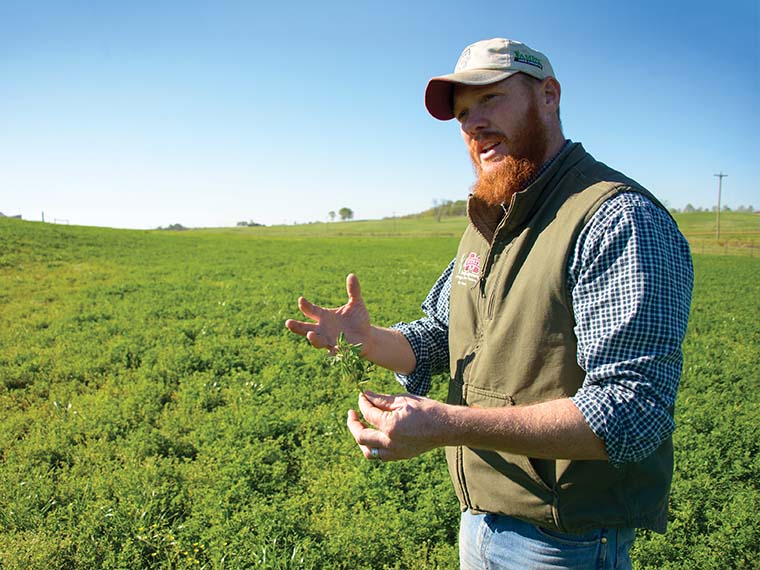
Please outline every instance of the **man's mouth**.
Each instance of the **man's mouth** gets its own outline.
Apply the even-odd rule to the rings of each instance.
[[[489,160],[497,156],[498,152],[496,151],[503,141],[497,140],[495,141],[490,141],[484,144],[480,144],[479,157],[480,155],[481,160]]]

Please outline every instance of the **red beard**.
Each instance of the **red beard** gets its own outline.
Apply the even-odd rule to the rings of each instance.
[[[479,167],[477,145],[474,141],[469,151],[478,177],[472,189],[474,194],[488,204],[493,206],[508,203],[512,195],[524,189],[539,170],[546,155],[548,147],[547,129],[540,120],[536,103],[532,100],[523,121],[515,136],[508,140],[503,134],[499,133],[506,141],[512,154],[504,157],[495,167],[485,172]]]

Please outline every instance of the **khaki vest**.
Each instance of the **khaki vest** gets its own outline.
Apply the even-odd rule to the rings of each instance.
[[[491,208],[472,196],[468,204],[469,224],[460,243],[457,261],[452,275],[449,335],[451,378],[448,400],[450,404],[486,407],[525,405],[575,395],[586,375],[577,363],[574,314],[566,281],[567,269],[579,233],[605,199],[624,191],[640,192],[662,207],[660,203],[638,184],[595,160],[578,143],[568,146],[532,186],[513,196],[505,216],[501,208]],[[596,527],[634,527],[665,531],[668,497],[673,468],[672,443],[670,437],[651,455],[642,461],[617,468],[605,461],[575,460],[541,460],[513,454],[460,447],[446,448],[451,478],[463,509],[509,515],[544,527],[578,533]]]

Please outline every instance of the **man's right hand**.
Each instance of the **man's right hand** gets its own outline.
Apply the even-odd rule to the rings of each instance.
[[[355,274],[349,274],[346,279],[346,286],[348,297],[347,303],[337,308],[326,308],[312,303],[303,297],[299,297],[298,302],[299,308],[303,314],[314,322],[308,322],[289,319],[285,322],[285,326],[293,333],[306,337],[312,346],[316,348],[325,348],[333,352],[339,335],[342,331],[347,342],[354,344],[362,344],[362,355],[366,356],[372,335],[372,328],[369,315],[361,295],[361,291],[358,279]]]

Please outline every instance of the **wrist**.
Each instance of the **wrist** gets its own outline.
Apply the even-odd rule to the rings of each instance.
[[[374,325],[370,325],[369,331],[363,343],[362,343],[360,355],[363,358],[372,362],[376,362],[375,355],[376,347],[380,343],[377,337],[379,330]]]
[[[413,371],[416,365],[416,359],[409,343],[404,335],[397,330],[378,327],[371,325],[369,333],[360,353],[362,357],[386,369],[402,374],[407,375]]]
[[[464,428],[467,423],[466,416],[468,409],[466,406],[461,406],[438,402],[436,402],[437,410],[435,423],[437,427],[436,439],[438,440],[440,446],[456,446],[464,444],[463,440],[465,435]]]

